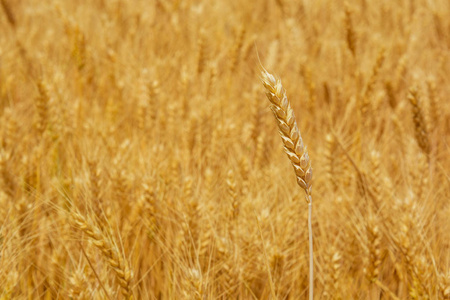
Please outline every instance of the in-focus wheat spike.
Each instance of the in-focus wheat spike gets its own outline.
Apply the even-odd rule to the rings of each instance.
[[[417,142],[422,151],[427,155],[431,154],[430,153],[431,149],[429,141],[428,132],[424,116],[419,101],[419,97],[418,92],[416,88],[411,88],[408,95],[408,99],[412,105],[413,119],[414,124],[415,128],[415,134]]]
[[[286,92],[281,83],[281,80],[264,70],[262,73],[262,80],[263,84],[266,89],[266,94],[271,104],[271,108],[277,121],[281,138],[285,147],[285,151],[293,165],[297,180],[298,185],[306,192],[307,198],[307,202],[310,203],[312,199],[311,197],[312,185],[312,169],[310,159],[308,153],[307,148],[303,143],[301,135],[299,131],[293,110],[287,97]]]
[[[121,256],[118,250],[102,232],[99,228],[89,222],[79,213],[75,211],[72,211],[71,216],[74,225],[84,232],[91,238],[94,245],[101,251],[109,265],[114,271],[119,284],[120,285],[122,294],[128,299],[132,299],[133,295],[131,289],[131,283],[132,275],[131,271],[124,260]]]

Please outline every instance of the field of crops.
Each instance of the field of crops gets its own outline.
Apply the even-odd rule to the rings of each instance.
[[[0,299],[306,299],[314,287],[314,299],[450,299],[450,48],[450,2],[446,0],[351,0],[345,1],[307,0],[221,0],[0,0]],[[308,203],[312,203],[312,225],[314,255],[314,284],[310,285]]]

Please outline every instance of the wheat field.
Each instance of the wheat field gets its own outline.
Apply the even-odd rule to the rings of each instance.
[[[309,290],[308,205],[282,144],[266,93],[261,71],[266,68],[285,88],[314,171],[312,183],[314,251],[314,299],[450,299],[450,50],[450,2],[446,0],[315,1],[273,0],[254,1],[158,0],[0,0],[0,299],[307,299]]]

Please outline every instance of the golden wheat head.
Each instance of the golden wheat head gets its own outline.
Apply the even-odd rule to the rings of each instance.
[[[286,92],[281,83],[281,80],[273,75],[264,70],[262,73],[262,80],[263,84],[266,89],[266,94],[271,104],[271,108],[277,121],[279,132],[283,142],[285,151],[289,158],[294,168],[298,184],[306,193],[308,204],[311,200],[312,180],[312,169],[310,160],[307,149],[303,142],[300,132],[298,128],[294,112],[287,97]]]

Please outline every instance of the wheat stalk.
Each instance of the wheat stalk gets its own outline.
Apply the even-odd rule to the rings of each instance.
[[[298,185],[306,192],[306,200],[308,204],[308,218],[309,240],[310,262],[310,278],[309,299],[313,300],[313,252],[312,229],[311,219],[312,211],[312,198],[311,194],[312,186],[312,169],[310,160],[306,146],[304,146],[300,132],[298,128],[294,112],[287,97],[286,92],[281,83],[281,80],[264,70],[262,72],[262,80],[263,84],[266,89],[266,94],[271,104],[271,108],[277,121],[279,132],[283,142],[285,151],[289,158],[294,168]]]

